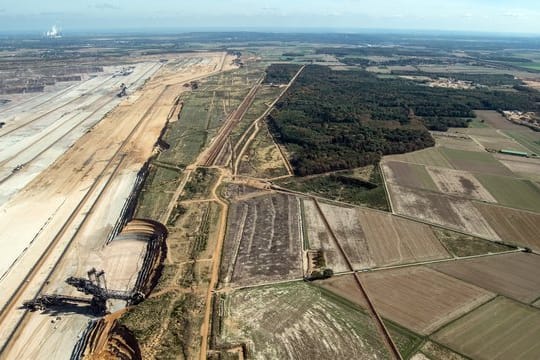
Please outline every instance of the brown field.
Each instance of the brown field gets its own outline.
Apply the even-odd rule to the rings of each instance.
[[[302,277],[301,247],[302,241],[299,230],[300,216],[298,201],[295,197],[281,194],[273,194],[231,203],[230,209],[221,270],[221,278],[224,283],[233,283],[241,286]]]
[[[400,187],[395,185],[390,185],[389,190],[393,205],[396,213],[416,218],[432,223],[467,232],[479,236],[500,241],[496,231],[491,228],[490,224],[483,216],[482,212],[469,200],[449,197],[442,194],[436,194],[419,190]]]
[[[529,303],[540,297],[540,256],[538,255],[523,253],[511,253],[466,260],[431,265],[429,266],[441,272],[499,294],[507,296],[519,301]]]
[[[406,187],[425,189],[436,191],[437,189],[436,185],[423,165],[393,161],[386,161],[381,166],[386,176],[387,181]]]
[[[427,170],[433,180],[437,186],[438,190],[444,194],[461,196],[466,198],[489,202],[496,202],[495,198],[491,195],[473,175],[467,172],[463,171],[438,168],[431,167],[427,167]]]
[[[508,242],[515,243],[524,246],[530,247],[536,250],[540,250],[540,214],[524,211],[485,204],[477,203],[474,205],[498,235],[502,239]]]
[[[463,317],[439,331],[434,337],[439,342],[472,358],[481,360],[508,359],[535,360],[540,358],[540,343],[538,334],[540,334],[540,310],[502,297],[499,297]]]
[[[364,269],[374,266],[383,266],[445,258],[450,257],[429,226],[396,217],[390,214],[371,210],[355,208],[346,208],[320,203],[321,208],[331,227],[348,257],[353,264],[354,269]]]
[[[521,130],[524,128],[521,126],[513,123],[509,121],[502,115],[496,111],[486,110],[479,110],[475,112],[477,117],[484,121],[491,126],[496,129],[509,130]]]
[[[335,272],[341,272],[348,271],[349,268],[339,249],[331,237],[328,229],[319,213],[313,200],[302,199],[305,217],[304,220],[304,225],[307,236],[307,244],[310,249],[319,250],[319,249],[323,250],[326,260],[327,266],[331,268]],[[371,260],[367,258],[366,265],[371,265],[373,264]],[[363,243],[359,241],[359,246],[363,245]]]
[[[377,310],[383,317],[423,335],[430,334],[443,325],[493,297],[495,295],[482,289],[425,267],[409,267],[399,269],[385,270],[361,273],[360,275],[365,287]],[[365,306],[354,293],[349,289],[354,287],[350,276],[348,288],[344,283],[333,285],[328,285],[335,281],[343,281],[336,277],[324,281],[326,287],[361,306]]]
[[[532,158],[524,158],[506,155],[501,154],[497,154],[496,158],[513,172],[520,176],[530,179],[534,181],[540,181],[540,160]]]

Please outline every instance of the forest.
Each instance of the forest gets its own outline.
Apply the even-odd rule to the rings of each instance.
[[[300,65],[294,64],[271,64],[266,71],[266,75],[264,81],[265,84],[287,84],[292,78],[300,68]]]
[[[282,98],[268,118],[269,125],[276,139],[286,147],[291,157],[291,163],[297,175],[301,176],[374,164],[383,155],[415,151],[435,144],[427,129],[447,130],[448,126],[466,127],[469,119],[475,116],[472,109],[515,109],[525,111],[538,111],[539,93],[496,91],[485,89],[460,90],[429,87],[413,81],[402,79],[382,79],[371,73],[362,70],[336,71],[324,66],[308,65],[286,95]],[[282,67],[270,67],[267,75],[272,78],[274,69],[283,74]]]

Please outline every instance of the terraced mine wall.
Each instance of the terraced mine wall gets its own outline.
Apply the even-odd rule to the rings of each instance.
[[[117,320],[118,314],[111,314],[111,315],[91,323],[77,344],[69,360],[78,360],[82,359],[89,360],[102,360],[109,359],[132,360],[142,360],[141,352],[137,342],[134,336],[126,327],[119,324]]]

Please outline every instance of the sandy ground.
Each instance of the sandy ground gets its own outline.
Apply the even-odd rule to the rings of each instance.
[[[0,306],[4,306],[9,296],[15,292],[28,272],[47,247],[51,247],[38,271],[34,273],[22,292],[17,294],[18,303],[33,297],[48,277],[49,284],[44,288],[45,293],[62,292],[67,289],[63,282],[67,276],[83,274],[98,262],[96,258],[110,230],[120,214],[121,209],[132,188],[137,172],[151,154],[158,136],[164,126],[174,100],[179,93],[187,90],[182,86],[185,82],[220,71],[229,62],[222,53],[177,55],[140,91],[123,100],[118,107],[75,143],[53,164],[39,174],[0,209],[3,213],[0,223],[0,227],[8,229],[0,239],[0,247],[11,255],[2,259],[3,270],[17,259],[0,281],[0,291],[3,295]],[[54,359],[68,358],[79,334],[83,329],[88,317],[81,315],[62,315],[62,331],[56,331],[49,317],[34,312],[24,318],[23,326],[19,327],[16,335],[2,354],[1,358],[13,358],[23,354],[22,358],[37,358],[55,353]],[[0,335],[0,346],[3,346],[23,313],[9,306],[0,319],[3,331]],[[29,340],[37,335],[43,339],[41,343]],[[114,264],[115,254],[110,253],[111,258]],[[122,254],[115,258],[120,261]],[[54,267],[53,276],[49,275]]]

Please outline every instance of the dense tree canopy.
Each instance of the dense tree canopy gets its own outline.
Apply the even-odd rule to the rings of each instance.
[[[444,130],[449,126],[467,126],[467,118],[474,117],[473,109],[514,109],[527,110],[537,107],[537,94],[490,91],[486,89],[464,90],[433,88],[406,79],[382,79],[368,72],[359,70],[343,71],[334,71],[325,66],[309,65],[283,99],[277,104],[276,109],[269,117],[269,124],[276,138],[287,147],[292,157],[291,162],[299,176],[355,167],[376,163],[382,155],[413,151],[435,145],[433,140],[423,124],[432,129]],[[272,71],[279,68],[268,68],[269,77],[273,76]]]

